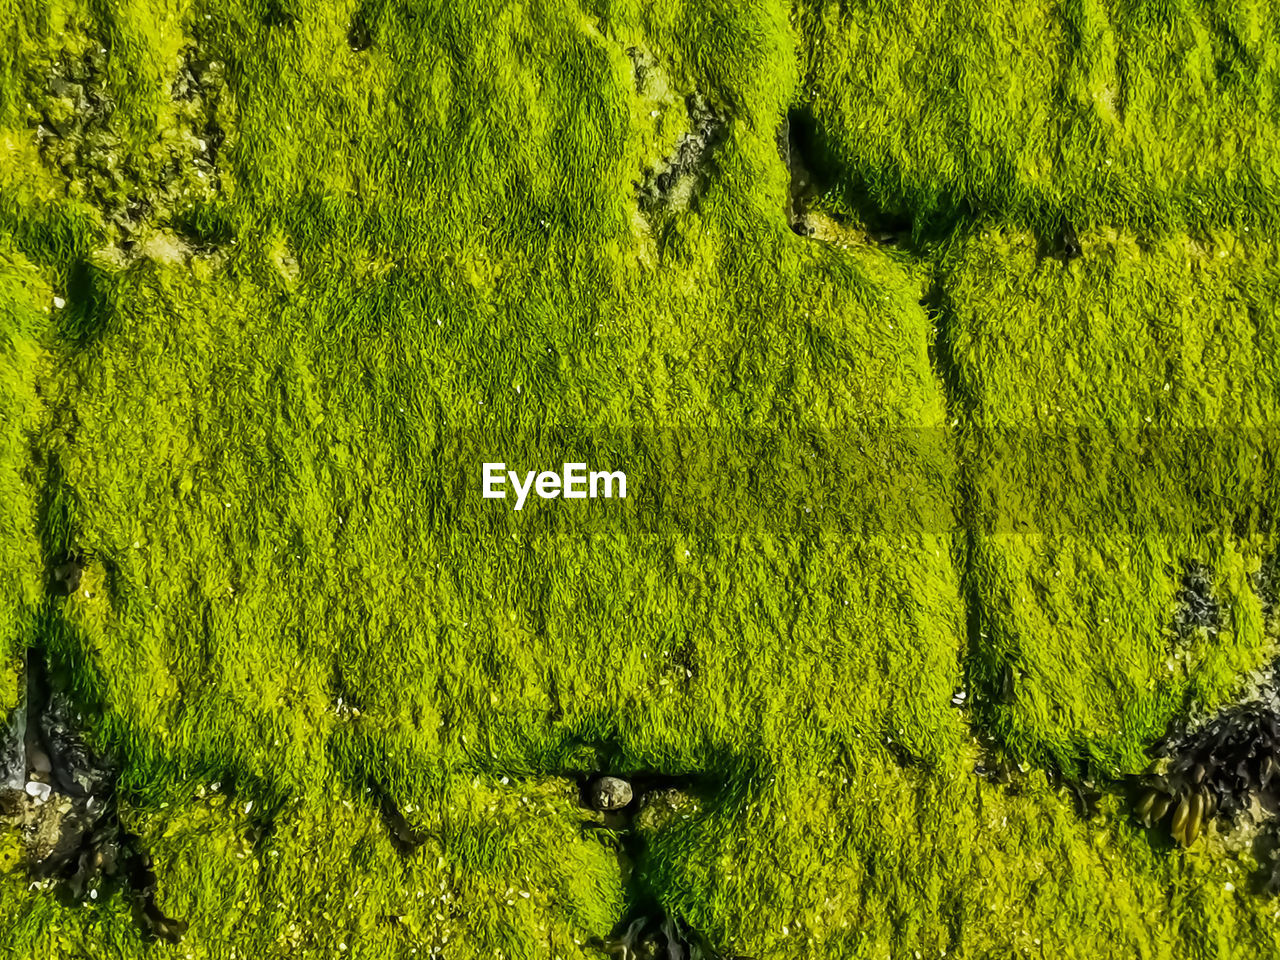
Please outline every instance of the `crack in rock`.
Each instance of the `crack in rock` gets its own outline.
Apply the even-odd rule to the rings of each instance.
[[[651,210],[662,207],[684,209],[690,206],[705,187],[711,155],[726,136],[727,119],[700,94],[694,92],[686,100],[691,129],[679,138],[672,153],[651,166],[637,185],[638,197],[642,209]]]
[[[175,943],[186,933],[188,923],[165,916],[158,903],[158,882],[150,856],[141,847],[141,839],[126,828],[120,820],[115,768],[87,744],[78,730],[82,720],[67,692],[52,682],[40,651],[29,649],[25,664],[25,694],[9,718],[0,761],[0,820],[18,828],[24,842],[30,874],[38,887],[44,888],[60,881],[76,901],[97,901],[112,884],[129,888],[138,919],[152,937]]]

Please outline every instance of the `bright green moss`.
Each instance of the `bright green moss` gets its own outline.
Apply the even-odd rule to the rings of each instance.
[[[1173,13],[1152,23],[1074,10],[1078,41],[1046,10],[940,12],[950,32],[906,38],[922,14],[898,3],[791,13],[781,4],[270,3],[15,8],[4,30],[19,41],[0,63],[0,223],[10,248],[0,285],[8,352],[0,351],[3,601],[16,638],[43,645],[77,686],[95,738],[121,761],[122,816],[155,856],[164,909],[192,923],[181,951],[192,956],[579,957],[646,897],[686,916],[718,944],[759,956],[1221,956],[1276,948],[1268,901],[1242,896],[1252,858],[1208,845],[1180,854],[1128,825],[1118,791],[1084,824],[1039,765],[1083,756],[1132,770],[1146,741],[1191,701],[1219,703],[1266,649],[1266,625],[1248,576],[1271,554],[1268,476],[1250,461],[1273,414],[1275,254],[1243,229],[1271,216],[1266,147],[1233,147],[1244,116],[1265,141],[1270,57],[1250,14]],[[1238,232],[1157,241],[1085,229],[1086,259],[1065,270],[1020,233],[961,220],[955,244],[922,253],[820,243],[790,234],[777,126],[791,104],[810,107],[846,186],[926,219],[983,206],[1002,224],[1056,211],[1123,225],[1238,222]],[[70,907],[13,873],[0,878],[0,943],[16,956],[140,956],[148,950],[123,898]],[[519,515],[474,500],[482,459],[558,467],[568,448],[629,470],[637,494],[605,519],[538,502]],[[698,800],[642,828],[639,847],[584,826],[572,777],[597,766],[695,776]],[[112,97],[111,118],[37,149],[49,77],[96,47],[111,53],[81,82]],[[698,95],[723,122],[685,203],[640,208],[634,184],[680,149]],[[1142,474],[1111,443],[1077,475],[1073,449],[1040,441],[1061,426],[1143,430],[1190,433]],[[1225,616],[1220,634],[1186,638],[1167,670],[1174,596],[1184,562],[1208,567]],[[1007,789],[975,778],[976,732],[994,734],[1030,765]],[[40,600],[41,568],[70,545],[90,551],[80,592],[65,601]],[[379,813],[390,800],[426,840],[405,856]],[[1120,65],[1128,77],[1124,120],[1106,113]],[[1005,661],[1018,668],[1010,703],[994,702]],[[1238,80],[1210,68],[1259,52]],[[1174,114],[1192,117],[1176,136],[1150,136]],[[357,13],[369,45],[349,42]]]
[[[1276,411],[1275,310],[1280,283],[1274,247],[1225,235],[1141,243],[1126,234],[1087,234],[1085,258],[1069,267],[1054,259],[1037,258],[1033,238],[990,228],[967,239],[947,268],[945,306],[960,405],[967,423],[963,441],[977,535],[972,570],[981,610],[969,668],[976,684],[993,697],[1006,662],[1018,676],[1014,701],[991,709],[990,717],[1019,751],[1064,759],[1080,753],[1132,769],[1144,766],[1140,749],[1190,704],[1209,707],[1238,690],[1238,676],[1257,665],[1269,648],[1257,585],[1250,578],[1274,552],[1272,470]],[[1221,611],[1220,633],[1180,637],[1174,631],[1178,585],[1190,564],[1206,567]]]
[[[837,197],[862,198],[873,206],[946,226],[955,216],[998,215],[1050,227],[1063,212],[1084,222],[1124,224],[1139,229],[1231,223],[1274,229],[1278,207],[1275,114],[1278,54],[1267,33],[1268,14],[1261,5],[1218,2],[1138,3],[1056,0],[982,8],[960,2],[846,3],[819,0],[798,4],[806,39],[806,97],[834,170]]]
[[[39,467],[32,462],[32,439],[40,423],[43,403],[36,386],[44,364],[42,347],[53,303],[46,283],[32,264],[6,244],[0,247],[0,465],[0,652],[7,656],[22,643],[21,612],[35,600],[41,569],[36,523]],[[7,706],[14,702],[7,694],[3,702]]]

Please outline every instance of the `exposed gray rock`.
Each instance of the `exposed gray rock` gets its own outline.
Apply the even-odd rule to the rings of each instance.
[[[88,746],[78,730],[81,718],[67,694],[52,683],[40,652],[29,650],[26,665],[26,701],[15,712],[25,717],[21,725],[10,721],[6,767],[21,771],[18,789],[0,790],[0,814],[24,836],[29,871],[41,883],[61,880],[74,898],[96,900],[107,881],[124,882],[133,895],[139,919],[153,936],[174,943],[186,932],[187,923],[167,917],[157,905],[156,876],[149,856],[141,849],[139,838],[123,828],[119,818],[115,770]],[[16,739],[22,746],[20,755],[11,748],[15,726],[25,726]]]
[[[69,556],[53,568],[51,575],[51,592],[56,595],[67,596],[75,593],[79,586],[83,572],[83,562],[81,558],[73,556]]]
[[[597,810],[604,812],[621,810],[630,804],[633,798],[633,789],[629,782],[621,778],[610,776],[601,776],[590,784],[588,796],[591,806]]]
[[[639,200],[643,208],[650,209],[662,206],[685,207],[701,192],[705,182],[710,154],[723,140],[726,132],[726,120],[701,94],[692,94],[686,101],[691,127],[677,142],[674,151],[645,172],[644,178],[638,185]]]
[[[0,729],[0,792],[22,790],[27,777],[27,751],[26,746],[28,738],[26,697],[25,688],[25,670],[19,680],[22,690],[22,694],[17,705],[12,708]]]
[[[43,161],[65,179],[68,195],[95,205],[113,236],[108,239],[124,243],[145,226],[176,223],[195,205],[221,194],[223,173],[217,159],[225,138],[223,118],[230,106],[223,64],[192,45],[185,49],[171,88],[172,108],[158,117],[154,143],[143,149],[131,144],[125,128],[115,119],[115,107],[107,80],[108,50],[97,45],[80,55],[65,52],[55,58],[38,74],[27,77],[27,96],[32,108],[29,120]]]

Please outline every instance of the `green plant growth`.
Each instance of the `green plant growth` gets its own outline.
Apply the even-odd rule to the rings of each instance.
[[[1265,134],[1269,51],[1239,14],[1240,58],[1259,50],[1239,93],[1205,102],[1191,61],[1152,93],[1159,34],[1210,15],[1180,10],[1118,28],[1110,61],[1082,41],[1065,71],[1086,94],[1124,54],[1131,133],[1099,136],[1044,67],[1061,20],[1027,11],[957,12],[931,43],[933,64],[968,64],[965,83],[885,68],[886,95],[861,96],[868,43],[894,64],[919,45],[900,25],[921,20],[906,4],[637,3],[232,2],[12,3],[0,17],[0,453],[3,650],[37,647],[74,695],[85,734],[118,767],[121,820],[152,855],[162,909],[191,925],[180,945],[149,942],[122,895],[80,904],[33,883],[22,857],[31,839],[11,816],[0,834],[0,944],[13,956],[590,958],[629,914],[655,903],[721,951],[771,957],[1064,956],[1224,957],[1277,950],[1272,901],[1246,893],[1258,854],[1215,831],[1187,852],[1132,824],[1122,789],[1109,789],[1096,819],[1080,820],[1055,774],[1091,759],[1098,771],[1130,771],[1166,721],[1232,697],[1269,651],[1264,607],[1249,579],[1271,557],[1265,428],[1271,420],[1276,251],[1250,235],[1274,207],[1264,153],[1231,148],[1240,115]],[[587,505],[533,501],[521,512],[477,498],[481,462],[557,468],[569,455],[629,473],[628,500]],[[778,128],[790,110],[809,111],[836,187],[826,200],[848,243],[794,236]],[[649,806],[621,832],[578,803],[577,778],[598,767],[686,780],[666,812]],[[947,243],[887,250],[856,234],[861,183],[878,209],[948,226]],[[1085,257],[1065,268],[1013,224],[1078,216]],[[1221,619],[1171,638],[1187,567],[1204,571]],[[973,37],[1005,35],[1002,17],[1021,25],[1036,56],[992,58]],[[1106,433],[1148,429],[1155,465],[1143,474]],[[72,596],[47,596],[46,572],[69,552],[85,562]],[[1103,435],[1080,476],[1077,448],[1040,439],[1082,425]],[[1193,101],[1198,122],[1171,138],[1145,133]],[[1138,228],[1184,222],[1221,232],[1135,237]],[[1022,766],[1006,785],[972,773],[1001,759]],[[965,155],[939,153],[957,130]]]

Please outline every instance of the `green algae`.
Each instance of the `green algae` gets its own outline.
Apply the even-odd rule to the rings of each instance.
[[[0,467],[9,647],[43,645],[90,706],[89,733],[120,762],[124,815],[155,857],[164,909],[191,922],[184,956],[585,957],[646,891],[728,950],[772,956],[1224,956],[1277,949],[1269,902],[1246,895],[1251,853],[1168,849],[1128,822],[1119,791],[1086,823],[1044,767],[1136,770],[1143,745],[1188,708],[1223,702],[1269,651],[1267,624],[1248,577],[1272,556],[1267,475],[1266,434],[1274,401],[1275,247],[1250,235],[1275,206],[1264,155],[1231,148],[1240,114],[1264,131],[1269,51],[1245,11],[1202,43],[1197,12],[1107,27],[1095,11],[1001,13],[1038,52],[1060,49],[1065,20],[1084,24],[1060,72],[1001,54],[1002,21],[957,8],[929,37],[931,70],[913,64],[909,4],[798,7],[721,4],[190,4],[163,16],[149,6],[13,8],[5,29],[23,40],[3,73],[4,376]],[[457,497],[469,460],[495,441],[538,464],[585,443],[650,477],[722,486],[680,510],[650,502],[601,518],[494,516]],[[122,195],[161,196],[126,230],[106,215],[120,197],[73,189],[77,176],[33,149],[24,95],[92,37],[103,45],[120,159],[139,158]],[[790,106],[810,109],[836,175],[831,212],[857,219],[866,183],[875,207],[948,223],[950,242],[903,251],[809,241],[790,234],[777,126]],[[122,898],[66,906],[13,868],[2,874],[3,944],[16,956],[136,956],[148,949]],[[597,767],[698,777],[708,795],[680,817],[643,819],[636,861],[577,807],[572,775]],[[182,198],[183,178],[160,173],[197,119],[174,95],[191,45],[226,67],[213,110],[226,131],[215,184]],[[644,214],[635,187],[688,133],[694,96],[728,118],[688,204]],[[1225,615],[1219,633],[1171,646],[1179,577],[1188,561],[1206,566]],[[1065,211],[1081,219],[1085,257],[1067,268],[1012,225]],[[40,600],[43,566],[72,545],[92,553],[78,595]],[[780,508],[840,477],[874,495],[840,500],[821,524]],[[1160,30],[1190,31],[1200,55],[1154,91]],[[1241,78],[1203,73],[1219,33],[1261,52]],[[970,774],[985,755],[978,733],[1027,766],[1005,787]],[[867,456],[783,483],[813,451],[844,450],[855,437]],[[1152,417],[1156,468],[1138,474],[1115,438],[1144,430]],[[378,809],[385,795],[425,841],[398,851]],[[703,436],[736,454],[711,475],[695,472]],[[1106,94],[1116,62],[1129,72],[1124,128]],[[1151,133],[1191,102],[1199,123],[1175,138]],[[371,42],[349,42],[357,11]]]
[[[43,402],[37,387],[45,365],[43,350],[45,346],[49,290],[45,281],[27,260],[8,247],[0,250],[0,305],[4,326],[0,333],[0,421],[0,528],[3,557],[0,579],[4,583],[0,605],[0,650],[7,658],[23,641],[23,612],[37,601],[43,569],[37,537],[38,467],[32,463],[30,436],[43,417]],[[5,707],[16,702],[6,682]]]
[[[1260,664],[1272,645],[1259,596],[1249,578],[1275,551],[1272,483],[1276,375],[1270,349],[1279,279],[1273,246],[1223,235],[1142,243],[1130,235],[1087,236],[1089,258],[1071,266],[1036,257],[1034,239],[993,229],[967,239],[948,272],[949,335],[968,426],[962,446],[970,471],[975,527],[974,573],[981,586],[979,639],[970,673],[990,691],[1003,661],[1021,673],[1017,705],[992,706],[992,720],[1020,750],[1053,754],[1062,760],[1081,754],[1134,771],[1145,765],[1141,749],[1192,703],[1208,709],[1237,691],[1238,676]],[[1218,631],[1182,649],[1173,639],[1170,612],[1188,563],[1207,565],[1222,612]]]
[[[1273,230],[1276,222],[1275,112],[1277,51],[1267,38],[1264,6],[1209,1],[1184,3],[1042,2],[982,9],[966,3],[841,3],[817,0],[796,6],[807,39],[804,105],[811,111],[833,167],[836,202],[910,214],[937,229],[971,215],[1005,215],[1020,225],[1049,226],[1062,212],[1085,223],[1124,225],[1141,231],[1231,224]]]

